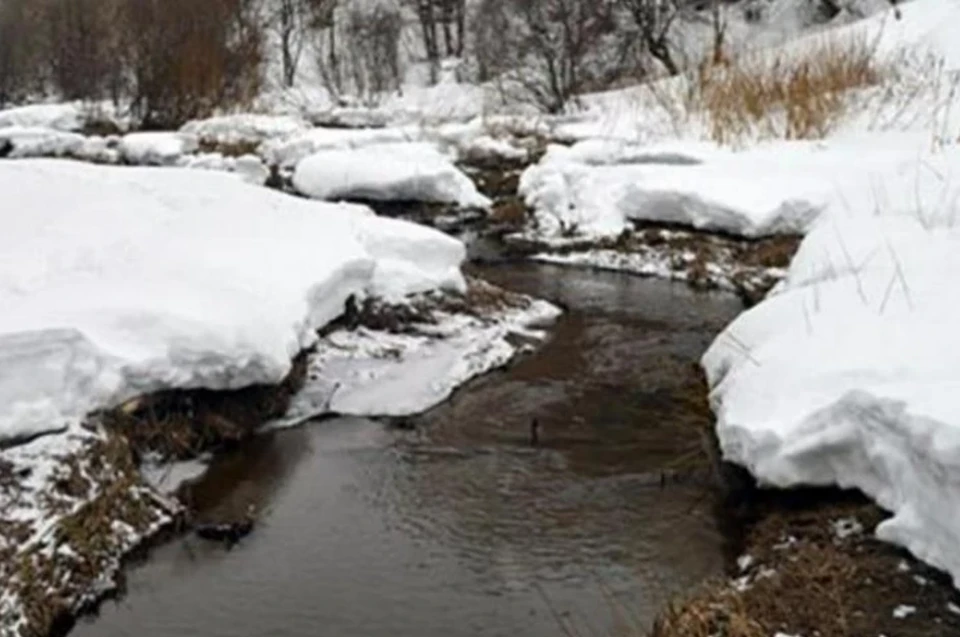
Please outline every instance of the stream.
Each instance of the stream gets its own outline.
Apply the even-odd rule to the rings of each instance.
[[[684,284],[618,274],[516,263],[472,269],[473,273],[503,287],[560,303],[567,309],[544,346],[511,367],[466,385],[447,403],[416,419],[412,430],[397,430],[382,422],[357,418],[326,419],[297,429],[266,434],[216,459],[208,473],[190,491],[200,515],[212,518],[253,505],[264,513],[254,532],[231,550],[190,536],[177,539],[153,551],[145,563],[128,569],[126,595],[103,606],[98,617],[81,620],[71,634],[78,637],[275,636],[413,637],[530,636],[640,634],[670,596],[722,571],[726,545],[702,471],[662,486],[661,470],[685,465],[698,456],[705,415],[696,398],[702,394],[694,364],[717,333],[743,309],[733,295],[690,291]],[[539,421],[539,446],[529,445],[531,419]]]

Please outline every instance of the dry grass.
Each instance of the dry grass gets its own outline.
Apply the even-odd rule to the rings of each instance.
[[[710,138],[721,144],[732,144],[747,139],[766,138],[789,139],[815,139],[824,137],[851,112],[851,92],[880,85],[895,78],[897,71],[895,63],[882,60],[876,53],[874,43],[865,38],[840,40],[825,38],[801,50],[788,50],[771,59],[769,53],[749,55],[700,64],[671,95],[656,94],[657,101],[669,110],[674,120],[699,116],[705,121]]]
[[[741,590],[725,580],[710,582],[694,593],[671,604],[656,621],[651,637],[762,637],[780,633],[834,637],[862,637],[884,634],[905,637],[939,637],[960,632],[960,618],[947,611],[947,604],[955,601],[956,593],[946,578],[892,547],[874,539],[871,532],[886,515],[864,499],[847,494],[816,491],[797,496],[793,503],[789,494],[772,495],[770,502],[760,504],[759,518],[745,534],[745,549],[755,560],[748,587]],[[864,531],[845,538],[838,537],[832,525],[833,520],[858,519]],[[891,611],[901,603],[915,606],[917,612],[906,619],[894,619]],[[910,563],[906,572],[899,565]]]

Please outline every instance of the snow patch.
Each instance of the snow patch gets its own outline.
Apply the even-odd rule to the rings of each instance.
[[[395,143],[369,146],[350,150],[327,150],[311,155],[297,164],[293,177],[294,186],[300,193],[316,199],[331,200],[420,201],[424,202],[456,204],[463,207],[488,207],[491,201],[479,193],[474,183],[447,158],[428,143]]]
[[[161,166],[173,166],[186,154],[195,152],[199,146],[197,136],[175,132],[139,132],[125,135],[120,142],[120,150],[124,160],[131,164],[138,165]]]

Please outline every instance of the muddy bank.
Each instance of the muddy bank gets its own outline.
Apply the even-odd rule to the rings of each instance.
[[[710,423],[694,361],[713,336],[742,306],[732,295],[692,293],[684,284],[530,264],[481,270],[481,276],[510,289],[551,299],[569,308],[546,345],[509,368],[469,383],[438,409],[400,423],[355,419],[329,419],[297,429],[267,434],[220,456],[207,475],[189,489],[200,520],[216,520],[253,505],[264,512],[256,531],[229,551],[188,537],[159,549],[150,562],[130,572],[124,603],[103,607],[100,617],[77,626],[76,635],[267,634],[314,635],[317,629],[343,635],[557,635],[560,621],[605,635],[620,623],[610,601],[629,609],[638,626],[647,624],[669,596],[723,570],[725,543],[703,483],[710,471],[701,461],[701,429]],[[530,445],[530,421],[540,422],[538,445]],[[665,469],[678,477],[660,485]]]

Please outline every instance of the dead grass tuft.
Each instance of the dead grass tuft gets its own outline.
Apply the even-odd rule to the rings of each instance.
[[[302,385],[306,375],[306,356],[302,354],[294,359],[291,371],[279,385],[259,385],[232,391],[218,391],[200,390],[164,392],[139,399],[102,415],[102,421],[107,428],[125,436],[136,454],[155,452],[167,459],[190,459],[207,450],[238,442],[254,434],[262,424],[285,413],[291,398]]]
[[[710,137],[719,144],[729,144],[752,138],[809,139],[823,138],[848,114],[852,103],[850,92],[879,85],[895,77],[897,70],[895,64],[883,61],[876,53],[874,44],[866,38],[839,40],[825,38],[802,51],[789,50],[770,60],[768,52],[704,63],[688,74],[680,93],[672,96],[657,95],[658,102],[670,108],[674,117],[701,116],[705,119]]]

